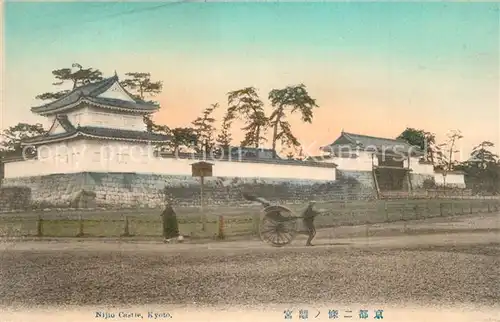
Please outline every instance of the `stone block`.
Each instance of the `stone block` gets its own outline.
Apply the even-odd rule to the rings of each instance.
[[[12,186],[8,187],[0,187],[0,209],[9,211],[10,210],[21,210],[29,208],[31,205],[32,192],[29,187],[21,186]]]

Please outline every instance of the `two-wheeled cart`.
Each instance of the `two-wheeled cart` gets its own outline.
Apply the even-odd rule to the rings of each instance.
[[[297,215],[290,209],[284,206],[278,205],[271,205],[264,208],[260,218],[259,232],[261,240],[276,247],[281,247],[291,243],[293,241],[297,234],[306,234],[310,233],[303,223],[304,217],[318,216],[321,212],[314,210],[313,209],[314,202],[310,202],[307,208],[303,211],[301,215]]]

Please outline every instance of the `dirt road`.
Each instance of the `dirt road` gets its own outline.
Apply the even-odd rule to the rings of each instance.
[[[86,317],[90,317],[98,307],[127,307],[140,305],[144,308],[162,304],[176,309],[181,316],[179,307],[209,306],[213,308],[232,307],[258,308],[263,307],[283,313],[279,307],[299,305],[326,310],[330,307],[359,309],[364,305],[370,308],[383,307],[388,315],[390,306],[394,316],[398,308],[438,305],[449,307],[468,306],[467,312],[479,312],[483,307],[494,308],[500,301],[499,273],[500,244],[497,232],[472,232],[456,232],[452,234],[430,234],[384,237],[358,237],[333,239],[330,230],[320,231],[315,247],[305,248],[303,238],[284,248],[272,248],[256,240],[201,244],[183,244],[167,245],[153,241],[121,243],[116,241],[52,242],[5,242],[1,245],[0,284],[0,303],[3,307],[72,306],[87,306]],[[12,321],[21,316],[17,313],[11,316]],[[468,218],[473,224],[481,221]],[[474,321],[483,321],[477,315]],[[497,217],[491,217],[493,224]]]

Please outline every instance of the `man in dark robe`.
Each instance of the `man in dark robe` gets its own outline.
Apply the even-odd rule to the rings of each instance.
[[[171,239],[179,236],[178,222],[177,221],[176,214],[170,202],[167,202],[166,205],[165,209],[161,215],[163,223],[163,236],[166,242]]]
[[[313,246],[311,243],[316,234],[316,230],[314,224],[314,220],[318,213],[317,211],[313,210],[313,207],[315,203],[312,201],[306,209],[303,214],[303,221],[304,225],[307,230],[309,236],[306,243],[306,246]]]

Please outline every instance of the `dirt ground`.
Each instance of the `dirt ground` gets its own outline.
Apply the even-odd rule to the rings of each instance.
[[[303,247],[305,239],[301,237],[288,247],[273,248],[257,240],[245,240],[199,244],[164,244],[157,241],[122,242],[115,240],[90,240],[22,241],[4,240],[0,247],[0,305],[11,310],[16,307],[22,310],[2,316],[9,321],[30,321],[29,316],[22,315],[23,309],[39,310],[58,307],[86,308],[80,321],[95,320],[95,312],[103,308],[115,310],[140,306],[144,315],[152,308],[165,311],[167,306],[179,316],[196,308],[243,308],[257,312],[276,310],[275,318],[283,319],[281,308],[299,305],[323,312],[322,318],[328,320],[327,310],[333,306],[358,310],[364,305],[369,308],[385,308],[386,314],[395,318],[402,308],[429,306],[466,307],[460,316],[465,317],[464,312],[484,312],[483,307],[497,310],[500,299],[499,274],[500,242],[497,230],[485,231],[484,228],[499,228],[499,214],[453,219],[447,223],[438,220],[373,226],[369,229],[396,231],[395,224],[413,233],[366,237],[344,234],[344,238],[335,235],[335,230],[321,230],[315,241],[316,247]],[[498,311],[480,317],[475,313],[473,321],[499,321],[495,317]],[[432,234],[418,234],[419,230],[425,231],[430,228],[439,229]],[[361,231],[367,227],[347,227]],[[202,320],[221,321],[220,317]],[[38,311],[38,322],[43,314]],[[406,320],[399,314],[399,321]]]

